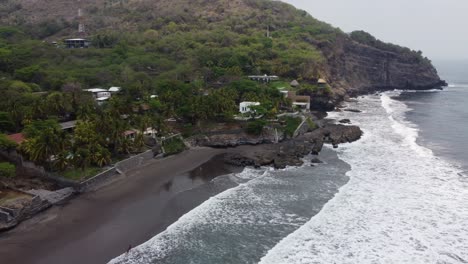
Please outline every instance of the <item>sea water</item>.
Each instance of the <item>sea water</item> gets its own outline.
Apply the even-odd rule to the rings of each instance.
[[[353,143],[342,145],[336,150],[326,148],[320,157],[326,163],[312,167],[307,156],[305,166],[277,171],[269,169],[247,169],[240,173],[216,178],[213,183],[220,186],[230,186],[227,190],[213,197],[181,218],[166,230],[142,245],[115,259],[110,263],[282,263],[468,263],[468,179],[466,171],[468,166],[468,135],[466,122],[468,118],[468,81],[453,77],[452,85],[443,91],[411,92],[396,91],[361,97],[347,107],[361,109],[362,113],[334,112],[329,115],[337,119],[348,118],[364,130],[363,139]]]

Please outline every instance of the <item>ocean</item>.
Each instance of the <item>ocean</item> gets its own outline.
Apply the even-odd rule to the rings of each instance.
[[[168,263],[175,264],[260,263],[264,264],[315,263],[468,263],[468,135],[468,75],[453,63],[440,63],[438,67],[442,77],[451,84],[444,91],[395,91],[360,97],[346,107],[361,109],[361,113],[345,112],[331,112],[330,117],[337,119],[347,118],[364,130],[363,138],[357,142],[342,145],[337,149],[326,148],[319,156],[323,163],[312,167],[311,156],[305,158],[305,166],[275,171],[269,168],[253,169],[247,168],[242,172],[215,178],[209,185],[225,189],[185,215],[151,240],[114,259],[110,263]],[[206,185],[186,192],[203,191]]]

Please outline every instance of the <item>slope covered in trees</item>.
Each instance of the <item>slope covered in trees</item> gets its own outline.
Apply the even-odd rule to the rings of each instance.
[[[340,30],[315,19],[305,12],[279,1],[259,0],[83,0],[79,1],[57,0],[3,0],[0,9],[0,91],[4,97],[0,102],[0,132],[11,133],[24,131],[30,139],[22,147],[23,152],[38,163],[64,168],[72,156],[76,166],[85,168],[88,164],[103,165],[109,163],[111,156],[127,153],[142,146],[142,138],[131,144],[121,135],[129,128],[155,127],[162,134],[168,131],[164,119],[173,118],[195,126],[206,120],[219,121],[230,120],[237,111],[237,104],[242,101],[259,101],[263,107],[262,112],[271,117],[283,106],[288,104],[275,86],[246,80],[246,75],[274,74],[286,81],[297,80],[302,84],[297,92],[312,95],[315,104],[329,105],[329,100],[339,100],[348,93],[363,92],[376,88],[426,88],[436,86],[441,82],[429,60],[420,53],[398,46],[384,43],[364,32],[344,33]],[[79,4],[83,9],[87,36],[92,42],[92,47],[87,49],[65,49],[62,39],[77,36]],[[82,91],[84,88],[122,86],[122,93],[103,106],[98,108],[91,95]],[[59,132],[56,121],[64,121],[80,119],[74,138]],[[320,77],[327,80],[332,89],[320,92],[315,85]],[[37,133],[27,133],[36,126],[41,126],[41,122],[54,122],[46,129],[36,129]]]

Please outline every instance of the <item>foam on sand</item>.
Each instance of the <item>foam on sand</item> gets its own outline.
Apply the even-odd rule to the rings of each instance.
[[[272,249],[262,259],[262,264],[316,263],[468,263],[468,186],[461,180],[460,171],[450,163],[433,155],[432,151],[417,144],[418,128],[404,119],[404,113],[409,110],[406,105],[391,98],[392,92],[381,95],[367,96],[355,103],[351,103],[350,107],[364,110],[363,113],[332,113],[337,118],[349,118],[363,129],[364,135],[360,141],[345,145],[339,149],[339,157],[351,165],[353,169],[346,174],[352,179],[323,209],[306,224],[285,238]]]

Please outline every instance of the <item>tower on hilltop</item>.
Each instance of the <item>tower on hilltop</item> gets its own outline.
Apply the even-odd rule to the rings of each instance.
[[[78,0],[79,7],[78,8],[78,33],[82,36],[86,35],[85,34],[85,28],[83,14],[81,6],[81,0]]]

